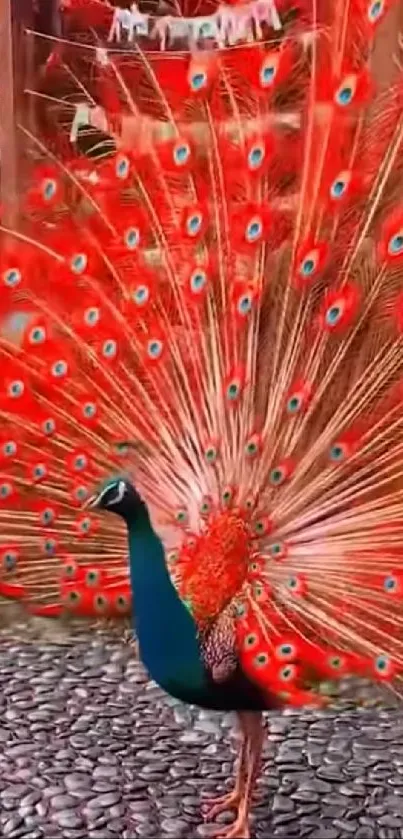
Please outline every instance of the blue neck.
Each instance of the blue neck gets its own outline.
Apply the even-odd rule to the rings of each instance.
[[[191,615],[178,596],[167,569],[162,543],[152,528],[147,513],[143,516],[127,521],[129,541],[131,586],[133,594],[135,627],[139,642],[142,661],[155,681],[165,690],[175,696],[186,699],[186,690],[199,692],[205,689],[205,672],[201,661],[196,626]]]

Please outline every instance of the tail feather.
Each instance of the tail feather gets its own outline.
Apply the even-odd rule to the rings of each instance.
[[[0,537],[0,594],[22,599],[33,609],[119,616],[130,610],[124,533],[79,508],[94,485],[108,473],[128,470],[146,499],[166,543],[169,567],[180,592],[201,625],[209,624],[231,603],[236,612],[238,645],[245,669],[293,702],[305,699],[308,668],[323,677],[351,672],[385,680],[403,674],[403,640],[400,611],[403,468],[402,425],[402,311],[403,209],[398,199],[402,183],[401,79],[391,90],[377,93],[370,74],[373,36],[387,5],[351,0],[342,7],[319,3],[308,48],[294,31],[279,45],[255,45],[188,56],[138,53],[113,59],[96,73],[96,92],[86,91],[89,103],[100,102],[119,150],[109,158],[89,163],[81,158],[59,159],[25,128],[25,135],[45,159],[33,172],[20,230],[1,228],[2,330],[0,353],[5,372],[1,384],[0,516],[6,528]],[[129,148],[122,143],[128,119],[147,124],[147,140]],[[80,78],[73,58],[66,71],[69,86]]]

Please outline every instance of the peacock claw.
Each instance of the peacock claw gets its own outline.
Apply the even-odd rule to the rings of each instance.
[[[219,814],[227,810],[238,809],[240,801],[240,793],[236,790],[234,790],[220,797],[212,798],[206,798],[202,803],[203,814],[206,821],[211,821]],[[206,806],[208,810],[204,810]]]
[[[249,819],[246,817],[239,815],[235,821],[227,827],[218,831],[218,832],[214,834],[214,839],[250,839]]]

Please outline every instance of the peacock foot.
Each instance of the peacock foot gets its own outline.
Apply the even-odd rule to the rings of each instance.
[[[227,827],[221,828],[214,835],[214,839],[250,839],[250,834],[249,821],[248,817],[238,812],[238,815],[235,821]]]
[[[222,796],[213,798],[207,798],[202,801],[202,806],[204,818],[207,821],[211,821],[219,814],[227,810],[235,809],[237,810],[239,806],[241,798],[240,793],[235,789],[230,792]]]

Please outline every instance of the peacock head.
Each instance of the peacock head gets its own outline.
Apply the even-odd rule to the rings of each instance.
[[[102,509],[116,514],[123,518],[126,522],[132,522],[140,518],[148,517],[147,508],[143,500],[131,482],[126,478],[121,477],[110,479],[102,485],[103,486],[86,501],[84,507],[94,509]]]

